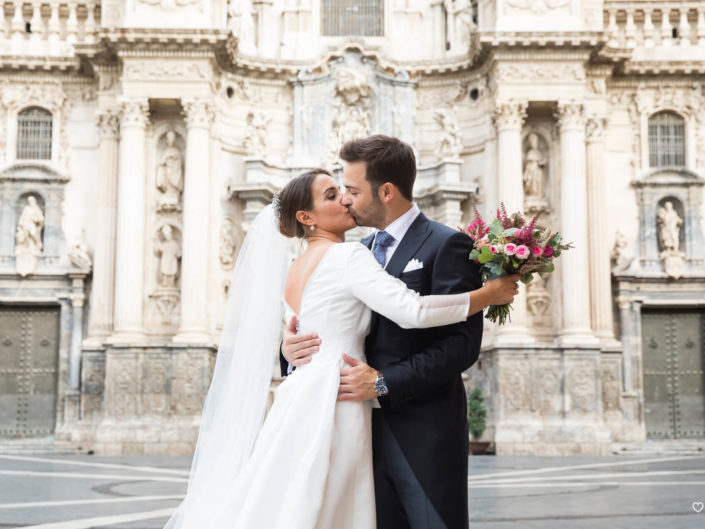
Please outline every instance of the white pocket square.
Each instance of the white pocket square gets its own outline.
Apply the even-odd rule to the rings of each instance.
[[[418,270],[423,268],[423,263],[419,261],[416,259],[412,259],[412,260],[408,262],[402,273],[407,273],[413,271]]]

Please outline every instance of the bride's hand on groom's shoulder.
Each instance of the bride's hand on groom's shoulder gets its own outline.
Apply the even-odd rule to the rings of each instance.
[[[297,328],[298,321],[296,316],[293,316],[288,325],[284,333],[284,338],[282,344],[282,354],[289,363],[295,367],[299,367],[310,362],[312,355],[318,352],[321,341],[316,333],[302,334],[297,334]]]

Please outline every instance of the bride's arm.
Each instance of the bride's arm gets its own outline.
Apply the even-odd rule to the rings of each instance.
[[[353,245],[346,271],[346,277],[352,293],[374,311],[388,318],[403,328],[420,328],[442,326],[464,321],[472,314],[482,309],[485,302],[484,293],[474,299],[479,307],[472,306],[471,294],[477,294],[480,290],[458,294],[422,296],[407,287],[405,283],[385,272],[370,252],[362,245]]]

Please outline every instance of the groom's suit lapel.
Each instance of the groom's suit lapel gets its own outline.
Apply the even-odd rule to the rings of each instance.
[[[420,213],[411,225],[400,242],[386,267],[386,271],[391,275],[395,277],[400,277],[404,269],[408,263],[414,256],[424,242],[430,236],[430,222],[424,214]]]

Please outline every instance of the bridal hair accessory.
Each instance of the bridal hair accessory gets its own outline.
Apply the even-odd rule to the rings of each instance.
[[[278,193],[274,193],[273,195],[272,202],[272,207],[274,214],[276,218],[281,218],[280,198],[279,197]]]

